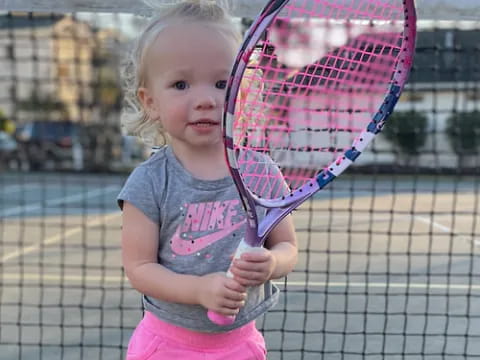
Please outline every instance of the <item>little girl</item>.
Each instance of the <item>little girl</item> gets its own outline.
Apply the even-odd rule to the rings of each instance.
[[[224,8],[212,1],[188,0],[167,9],[151,22],[139,38],[127,70],[127,95],[129,117],[123,118],[127,130],[140,136],[150,145],[162,139],[165,145],[132,172],[117,199],[123,212],[122,243],[122,258],[127,277],[134,288],[143,294],[145,314],[132,335],[127,352],[127,359],[173,360],[218,359],[266,359],[264,338],[255,327],[255,319],[274,306],[278,300],[278,290],[269,280],[283,277],[293,269],[297,259],[296,239],[291,217],[286,217],[271,233],[263,249],[243,255],[232,267],[233,279],[225,276],[233,254],[245,231],[245,214],[224,158],[221,126],[226,84],[240,41],[240,35]],[[226,315],[236,315],[236,323],[225,327],[214,324],[207,317],[207,309]]]

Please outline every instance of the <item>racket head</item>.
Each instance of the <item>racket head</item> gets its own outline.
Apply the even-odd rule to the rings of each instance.
[[[394,107],[408,78],[413,59],[416,35],[416,18],[414,0],[307,0],[278,0],[269,2],[250,28],[235,62],[228,86],[223,123],[226,156],[232,175],[250,219],[256,221],[255,206],[260,205],[269,208],[284,208],[283,214],[276,213],[277,219],[270,219],[270,228],[289,212],[314,193],[328,184],[350,166],[383,127]]]

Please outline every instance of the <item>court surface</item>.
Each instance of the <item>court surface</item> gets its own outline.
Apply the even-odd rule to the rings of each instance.
[[[480,315],[480,280],[475,275],[480,269],[476,236],[480,233],[478,183],[474,178],[347,175],[294,213],[299,241],[300,256],[296,271],[288,277],[287,286],[282,280],[277,283],[284,291],[281,302],[265,317],[258,320],[258,327],[264,330],[270,352],[268,359],[428,359],[480,357],[480,329],[477,325]],[[0,174],[0,242],[1,246],[0,353],[3,359],[120,359],[132,330],[141,315],[139,295],[130,288],[121,271],[120,242],[121,214],[114,201],[126,176],[49,173],[36,175]]]

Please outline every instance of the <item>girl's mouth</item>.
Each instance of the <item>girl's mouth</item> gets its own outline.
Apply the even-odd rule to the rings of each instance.
[[[198,120],[200,121],[196,121],[189,124],[196,127],[205,128],[206,128],[219,125],[219,122],[218,122],[211,120]]]

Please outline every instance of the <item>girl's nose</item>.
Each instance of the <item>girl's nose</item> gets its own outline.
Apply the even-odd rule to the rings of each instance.
[[[216,107],[217,105],[217,101],[214,95],[205,91],[203,92],[199,92],[196,99],[195,104],[195,108],[200,110],[203,109],[211,109]]]

